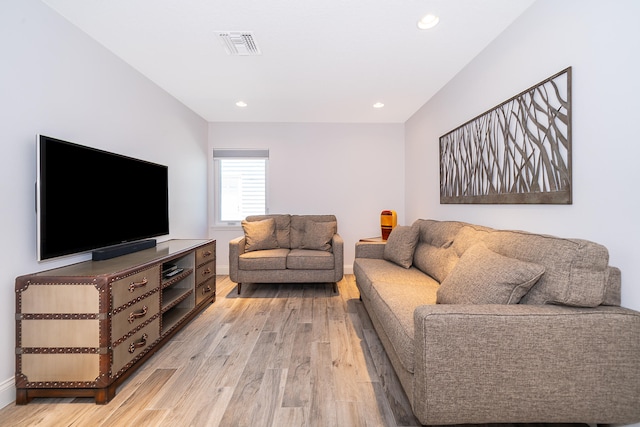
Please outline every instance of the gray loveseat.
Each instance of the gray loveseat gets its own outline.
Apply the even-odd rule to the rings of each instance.
[[[333,291],[337,291],[336,283],[342,279],[344,266],[344,243],[342,238],[337,232],[337,218],[333,215],[300,215],[279,214],[249,216],[242,222],[244,235],[229,241],[230,280],[238,284],[238,294],[242,283],[318,283],[329,282],[333,284]]]
[[[620,269],[608,266],[608,249],[596,243],[517,231],[498,230],[459,222],[417,220],[412,226],[396,227],[386,243],[356,243],[354,272],[362,300],[418,419],[424,424],[537,423],[581,423],[626,424],[640,422],[640,313],[620,307]]]

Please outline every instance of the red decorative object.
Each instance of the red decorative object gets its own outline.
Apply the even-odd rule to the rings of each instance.
[[[381,213],[380,220],[381,226],[382,240],[386,241],[388,238],[392,230],[396,227],[397,223],[397,213],[392,210],[383,210]]]

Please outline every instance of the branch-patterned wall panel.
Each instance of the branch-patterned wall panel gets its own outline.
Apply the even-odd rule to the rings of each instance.
[[[561,72],[530,88],[450,132],[440,137],[440,203],[447,204],[482,203],[507,204],[572,204],[571,153],[571,66]]]

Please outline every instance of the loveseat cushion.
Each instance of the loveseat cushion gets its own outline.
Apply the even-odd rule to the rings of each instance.
[[[545,270],[543,266],[500,255],[490,250],[484,244],[479,243],[466,250],[455,267],[442,283],[437,292],[437,303],[450,304],[516,304],[540,278]]]
[[[337,231],[337,221],[318,222],[309,220],[305,223],[305,227],[301,242],[300,248],[304,249],[326,251],[331,251],[331,241],[334,235]]]
[[[282,270],[286,268],[287,255],[291,250],[284,248],[279,248],[277,249],[262,250],[256,251],[246,252],[240,255],[238,262],[240,270]]]
[[[320,250],[292,249],[287,256],[286,267],[293,270],[331,270],[336,267],[333,253],[326,251]]]
[[[301,248],[306,229],[307,222],[311,221],[316,222],[335,222],[337,227],[337,220],[335,215],[326,214],[328,215],[291,215],[290,240],[290,248],[294,249]]]
[[[291,216],[288,214],[269,214],[265,215],[254,215],[246,217],[246,221],[258,221],[266,219],[271,218],[275,221],[275,233],[279,248],[290,248],[290,236]]]
[[[396,264],[404,268],[408,268],[412,265],[415,247],[418,240],[418,232],[419,230],[417,226],[396,226],[391,232],[384,247],[383,258]]]
[[[249,221],[243,220],[241,224],[245,235],[245,251],[248,252],[253,251],[278,248],[278,243],[276,237],[275,219],[270,218],[259,220],[260,221]]]

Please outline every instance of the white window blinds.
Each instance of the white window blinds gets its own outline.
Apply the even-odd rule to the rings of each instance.
[[[214,175],[216,194],[215,199],[216,225],[236,225],[248,215],[259,215],[267,213],[266,184],[266,175],[269,150],[214,149],[213,153],[214,159]]]

